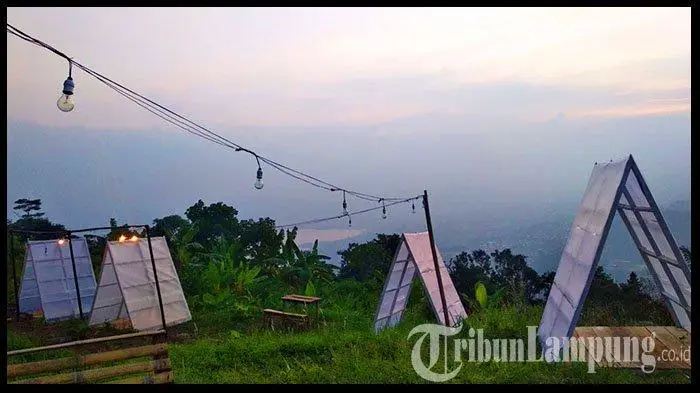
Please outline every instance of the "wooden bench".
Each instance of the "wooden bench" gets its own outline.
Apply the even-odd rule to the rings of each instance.
[[[308,315],[281,311],[272,309],[264,309],[263,312],[264,312],[265,322],[271,329],[275,330],[275,322],[279,322],[279,326],[290,326],[285,322],[292,322],[292,327],[301,327],[308,328],[310,325],[310,320]]]
[[[170,364],[164,330],[152,332],[143,332],[77,341],[35,348],[22,349],[8,352],[8,363],[11,356],[34,354],[39,352],[62,349],[71,349],[75,352],[73,356],[61,358],[31,362],[8,364],[7,369],[7,382],[13,384],[34,384],[109,383],[132,384],[155,384],[172,383],[174,379]],[[147,338],[152,337],[151,344],[131,347],[105,352],[78,354],[76,349],[92,344],[103,343],[139,338]],[[104,363],[138,359],[139,358],[148,358],[141,361],[124,364],[104,366]],[[25,377],[20,379],[14,380],[19,377]]]

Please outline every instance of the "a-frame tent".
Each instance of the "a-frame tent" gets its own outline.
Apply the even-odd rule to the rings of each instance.
[[[124,318],[128,319],[135,330],[148,330],[162,327],[161,313],[149,247],[147,238],[134,241],[108,241],[104,255],[102,270],[89,324],[93,325],[115,321]],[[166,325],[172,326],[191,320],[191,315],[165,237],[154,237],[150,239],[162,300]]]
[[[551,288],[538,331],[540,341],[544,346],[548,337],[569,338],[574,332],[615,213],[619,213],[654,280],[677,326],[691,331],[691,289],[689,268],[631,154],[629,157],[619,161],[594,165],[582,202],[573,224]]]
[[[402,234],[402,241],[395,254],[387,277],[377,309],[374,326],[376,332],[386,327],[392,327],[400,321],[404,313],[413,281],[416,276],[420,277],[424,289],[430,301],[431,306],[440,324],[445,325],[445,320],[440,291],[428,232]],[[448,272],[439,250],[437,253],[441,279],[448,311],[449,325],[454,326],[467,317],[465,310]]]
[[[87,242],[84,238],[74,238],[37,241],[29,241],[26,248],[25,261],[19,293],[19,310],[23,313],[34,313],[42,309],[45,320],[49,322],[78,318],[80,310],[78,306],[76,285],[73,272],[69,241],[72,242],[73,254],[78,280],[78,289],[80,293],[82,310],[84,314],[88,313],[93,302],[96,284]]]

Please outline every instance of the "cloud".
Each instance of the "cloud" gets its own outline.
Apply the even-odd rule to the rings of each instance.
[[[48,9],[12,8],[7,11],[12,23],[65,51],[87,65],[153,99],[204,124],[290,126],[382,123],[430,113],[523,118],[549,118],[559,113],[607,113],[619,106],[619,113],[658,112],[644,97],[617,97],[618,93],[630,92],[656,95],[690,86],[690,12],[686,9],[471,9],[423,9],[401,8],[354,9],[199,9],[186,11],[175,9]],[[163,125],[162,121],[80,72],[76,72],[76,110],[66,115],[54,108],[68,69],[65,61],[14,37],[8,37],[8,117],[15,120],[36,121],[47,125],[84,126],[93,128],[136,129]],[[123,20],[130,20],[130,29],[122,31],[115,27]],[[60,25],[68,17],[73,22],[69,27]]]

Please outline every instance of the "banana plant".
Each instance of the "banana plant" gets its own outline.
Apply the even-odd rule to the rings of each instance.
[[[165,234],[171,241],[172,248],[174,252],[176,261],[182,266],[188,265],[194,261],[196,253],[204,251],[202,245],[194,241],[194,239],[198,232],[198,227],[194,224],[178,232],[176,236],[169,232]]]
[[[251,265],[242,254],[242,248],[239,242],[235,241],[230,241],[220,238],[214,245],[212,252],[203,254],[209,261],[205,275],[205,280],[209,285],[210,289],[215,293],[222,292],[226,287],[238,295],[243,295],[254,284],[264,279],[264,276],[259,276],[261,269]]]
[[[310,282],[314,280],[318,282],[330,283],[333,279],[333,272],[331,267],[325,262],[331,258],[329,257],[318,253],[318,240],[316,240],[311,251],[301,251],[298,247],[295,249],[296,259],[293,269],[301,282]]]

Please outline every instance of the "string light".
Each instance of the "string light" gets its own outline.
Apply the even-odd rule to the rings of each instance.
[[[256,178],[256,182],[254,183],[254,187],[259,190],[263,188],[264,186],[262,179],[263,177],[263,172],[261,168],[259,166],[257,171]]]
[[[415,208],[415,203],[416,202],[412,201],[412,214],[415,214],[416,213]]]
[[[337,215],[335,216],[315,219],[298,222],[290,224],[280,225],[275,226],[276,229],[296,227],[302,225],[315,224],[323,222],[328,221],[339,219],[345,217],[344,215]],[[348,217],[352,216],[366,213],[383,208],[385,206],[378,206],[354,212],[349,212]],[[387,207],[395,205],[401,203],[406,203],[410,201],[422,198],[424,196],[420,195],[402,200],[392,202],[385,205]],[[351,219],[348,220],[351,222]]]
[[[352,220],[350,215],[348,215],[348,221],[349,219],[348,224],[349,228],[353,227],[352,226]]]
[[[69,112],[74,109],[75,105],[73,97],[74,83],[72,77],[72,63],[69,59],[69,73],[68,78],[64,81],[63,86],[62,94],[59,98],[57,102],[57,107],[63,112]]]
[[[63,246],[65,243],[65,239],[59,239],[57,243],[58,243],[59,246]]]
[[[126,240],[126,236],[125,235],[121,235],[119,238],[119,240],[118,240],[120,243],[125,241]]]
[[[343,201],[342,205],[343,209],[343,215],[348,215],[347,206],[346,198],[345,193],[345,191],[343,191]]]
[[[131,239],[129,240],[134,242],[139,240],[139,237],[135,235],[134,235],[130,238]]]
[[[262,179],[263,172],[260,163],[262,161],[273,168],[289,176],[313,186],[330,191],[342,190],[344,195],[343,215],[328,219],[336,219],[348,215],[346,193],[356,198],[369,201],[375,201],[379,198],[382,202],[383,218],[386,219],[386,206],[411,200],[418,197],[409,198],[381,197],[374,195],[359,192],[340,187],[274,161],[245,148],[197,123],[105,76],[73,60],[64,53],[45,43],[27,34],[7,23],[7,32],[28,42],[44,48],[65,59],[69,62],[69,77],[64,84],[64,95],[72,96],[73,89],[72,74],[72,66],[74,65],[124,97],[164,120],[189,133],[224,147],[246,152],[254,156],[258,165],[254,187],[261,190],[264,185]],[[310,220],[315,223],[318,220]],[[72,94],[67,94],[68,90]]]
[[[258,167],[256,175],[256,182],[254,183],[254,187],[259,190],[263,188],[264,186],[262,179],[263,177],[263,172],[260,165],[260,161],[259,156],[255,153],[247,149],[241,147],[237,147],[234,151],[243,151],[248,153],[254,156],[256,160]]]

